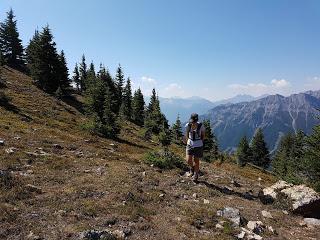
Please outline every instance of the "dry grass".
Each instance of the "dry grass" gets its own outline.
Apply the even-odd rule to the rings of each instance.
[[[252,189],[255,194],[262,187],[275,182],[274,177],[250,168],[239,168],[231,163],[215,164],[202,163],[202,170],[205,175],[199,179],[210,184],[195,184],[181,175],[181,170],[175,169],[162,171],[143,163],[143,156],[147,151],[159,149],[158,143],[145,141],[142,137],[140,128],[130,123],[125,123],[119,141],[113,141],[93,136],[80,128],[86,119],[78,110],[82,97],[75,96],[80,102],[72,101],[72,106],[58,100],[42,92],[32,85],[31,79],[16,71],[7,68],[2,71],[8,85],[4,92],[11,98],[10,106],[0,107],[0,139],[5,139],[5,146],[0,146],[0,170],[8,170],[11,176],[0,184],[0,239],[24,239],[31,232],[45,239],[77,239],[78,231],[107,228],[114,229],[130,228],[132,232],[128,239],[234,239],[235,230],[227,227],[223,230],[215,230],[215,224],[220,220],[215,214],[218,209],[227,206],[239,208],[244,217],[251,220],[261,219],[266,223],[274,226],[279,233],[279,236],[271,236],[267,239],[306,239],[317,238],[317,230],[306,230],[299,226],[300,218],[284,214],[271,206],[264,206],[260,202],[247,200],[235,195],[226,195],[216,187],[231,186],[231,179],[235,178],[243,186],[233,191],[244,192]],[[262,219],[261,212],[264,208],[272,212],[274,219]],[[184,149],[175,145],[170,149],[184,158]],[[31,184],[41,188],[42,193],[31,191],[26,184]],[[4,151],[9,148],[14,148],[14,153],[8,154]],[[262,177],[261,186],[256,180]],[[209,200],[209,204],[204,204],[204,199]],[[192,197],[193,193],[197,193],[197,198]]]

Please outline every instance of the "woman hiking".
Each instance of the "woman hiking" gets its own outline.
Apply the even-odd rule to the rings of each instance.
[[[186,159],[190,168],[189,173],[188,171],[187,176],[193,177],[193,181],[197,181],[199,176],[199,162],[201,157],[202,159],[203,155],[203,141],[205,137],[205,129],[203,125],[203,124],[198,121],[198,114],[194,113],[192,113],[190,118],[189,123],[186,124],[186,132],[185,132],[183,140],[186,145],[187,143],[186,150]]]

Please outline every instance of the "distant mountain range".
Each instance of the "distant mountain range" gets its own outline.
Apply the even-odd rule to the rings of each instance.
[[[185,98],[174,97],[170,98],[164,98],[160,97],[160,105],[161,109],[168,119],[170,124],[174,123],[179,113],[182,122],[186,122],[189,118],[191,113],[195,112],[199,114],[205,114],[211,109],[219,105],[233,103],[246,102],[251,101],[259,99],[249,95],[237,95],[237,96],[227,99],[219,101],[213,102],[203,98],[194,96],[195,97]],[[148,102],[150,98],[146,97],[146,102]]]
[[[200,117],[203,119],[210,119],[214,132],[218,139],[221,149],[231,151],[235,149],[241,137],[244,135],[251,139],[257,127],[262,127],[269,150],[274,151],[282,135],[289,132],[294,132],[300,129],[306,133],[310,133],[314,125],[319,124],[320,122],[317,116],[320,112],[316,109],[320,109],[320,91],[309,91],[304,93],[294,94],[287,97],[279,95],[270,95],[257,100],[247,102],[233,103],[216,106]]]

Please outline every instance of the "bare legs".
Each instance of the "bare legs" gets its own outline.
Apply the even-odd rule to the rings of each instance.
[[[194,180],[197,181],[198,177],[200,161],[199,158],[192,156],[194,155],[188,155],[187,153],[186,157],[188,164],[190,168],[190,171],[189,176],[195,175],[194,176]]]

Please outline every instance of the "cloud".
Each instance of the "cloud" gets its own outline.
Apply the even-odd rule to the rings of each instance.
[[[156,84],[158,82],[153,78],[145,76],[142,76],[141,79],[143,83],[154,84]]]
[[[291,89],[291,85],[290,82],[284,79],[272,79],[269,84],[262,83],[258,83],[238,84],[232,84],[228,85],[228,88],[232,90],[236,94],[249,94],[255,96],[259,96],[265,94],[275,94],[277,93],[286,95],[290,93]]]
[[[306,83],[304,85],[303,91],[312,90],[320,90],[320,77],[316,76],[317,77],[314,77],[310,79],[308,79]]]
[[[172,97],[174,96],[183,97],[185,96],[185,92],[181,85],[180,85],[176,83],[172,83],[170,84],[166,87],[164,89],[164,95],[167,97]]]

